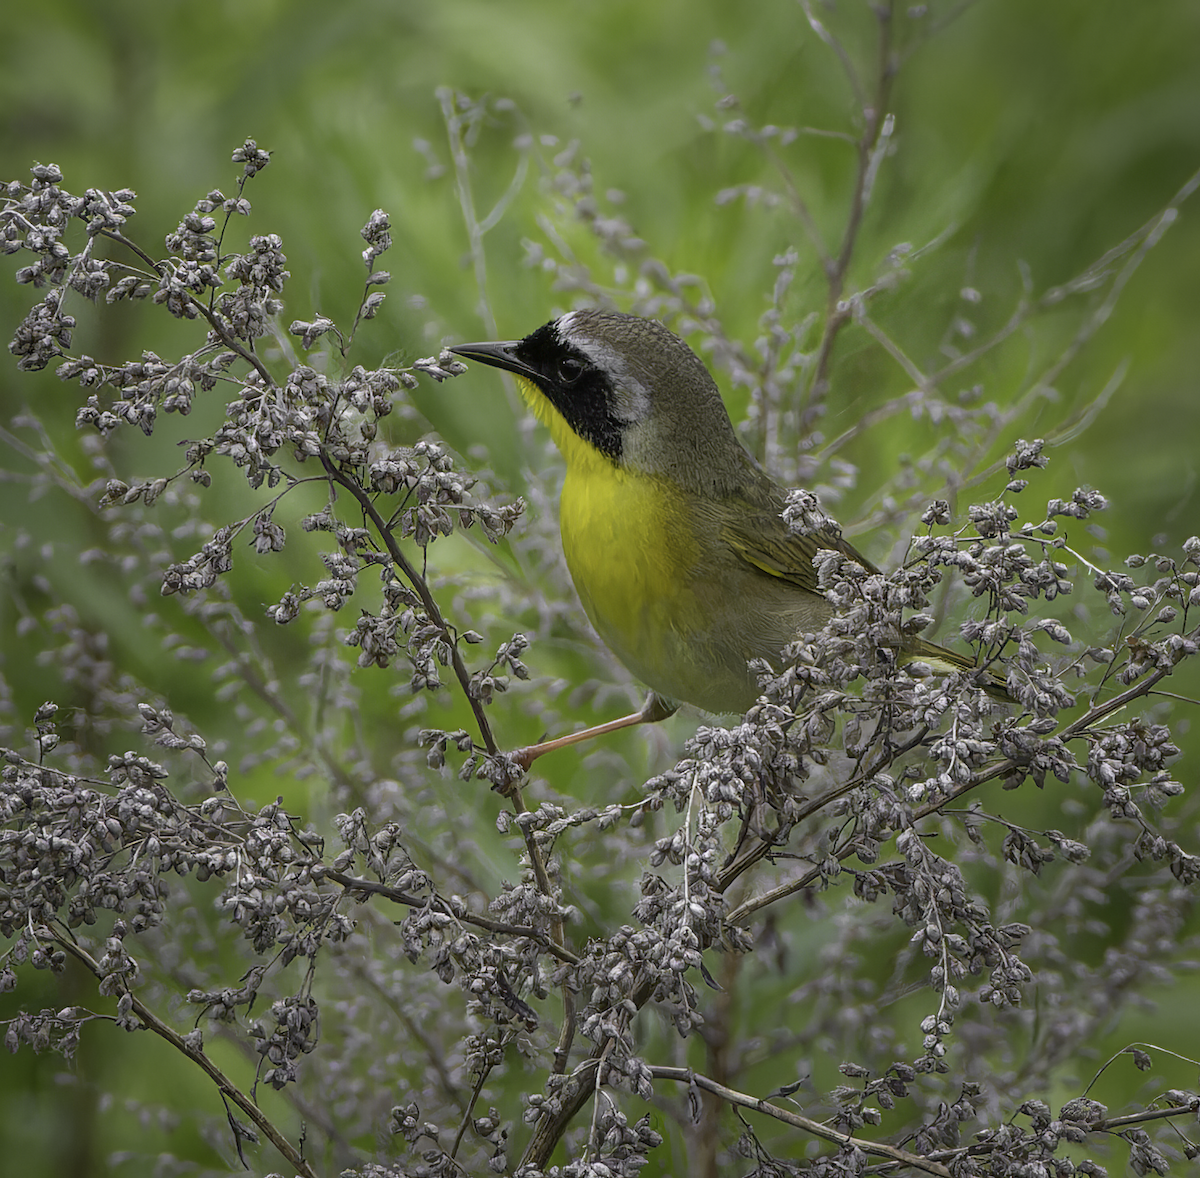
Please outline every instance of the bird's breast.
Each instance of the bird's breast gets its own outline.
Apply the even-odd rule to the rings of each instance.
[[[569,470],[561,497],[560,523],[567,562],[587,613],[607,643],[628,664],[654,635],[687,631],[690,593],[687,582],[700,554],[676,495],[656,480],[632,476],[607,461],[588,472]]]
[[[746,659],[757,652],[730,648],[727,619],[714,617],[710,557],[704,537],[698,536],[687,496],[668,482],[630,473],[610,462],[569,466],[560,507],[560,524],[567,563],[587,615],[606,644],[632,673],[663,696],[716,712],[742,711],[754,698],[753,680],[746,668]]]

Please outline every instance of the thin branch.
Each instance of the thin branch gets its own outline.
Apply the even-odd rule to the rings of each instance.
[[[901,756],[922,744],[930,732],[928,726],[922,725],[909,739],[881,754],[869,767],[798,808],[789,829],[861,786]],[[715,890],[725,892],[739,876],[781,844],[785,833],[776,831],[777,837],[773,839],[763,839],[720,871],[712,883]],[[765,894],[773,901],[800,889],[788,884]],[[756,901],[763,897],[756,897],[735,909],[739,914],[749,904],[761,907]],[[806,876],[805,887],[814,877]],[[726,919],[733,923],[732,914]]]
[[[1100,1133],[1123,1129],[1129,1126],[1148,1123],[1185,1115],[1196,1116],[1197,1108],[1192,1103],[1147,1110],[1143,1112],[1079,1123],[1079,1127],[1088,1133]],[[1001,1143],[993,1140],[986,1140],[970,1145],[939,1151],[926,1155],[926,1160],[937,1163],[954,1161],[964,1156],[978,1157],[991,1153],[1002,1147]]]
[[[499,220],[524,185],[529,165],[529,150],[520,150],[517,166],[507,188],[484,219],[478,218],[471,180],[471,159],[464,141],[464,123],[468,121],[456,108],[457,95],[451,87],[440,87],[437,92],[454,167],[455,188],[463,221],[467,231],[475,282],[479,293],[479,314],[490,337],[496,334],[496,321],[488,298],[486,255],[483,245],[483,237]]]
[[[809,0],[800,0],[814,32],[837,54],[850,81],[864,124],[857,146],[857,168],[848,216],[836,258],[825,267],[828,286],[825,327],[807,385],[799,405],[801,432],[810,433],[826,396],[834,346],[841,331],[853,314],[852,303],[843,299],[846,279],[871,191],[893,123],[886,112],[896,68],[892,46],[892,3],[881,4],[874,8],[879,26],[875,91],[868,99],[845,49],[813,15]]]
[[[1112,1055],[1099,1068],[1080,1095],[1086,1097],[1096,1083],[1107,1069],[1123,1055],[1131,1054],[1135,1048],[1154,1050],[1171,1056],[1196,1068],[1200,1061],[1161,1046],[1144,1042],[1135,1042],[1128,1044]]]
[[[377,509],[369,493],[354,479],[345,474],[323,450],[321,458],[326,471],[331,479],[351,494],[374,526],[391,559],[403,573],[420,598],[427,615],[440,632],[449,647],[452,668],[475,717],[485,748],[490,755],[496,755],[499,750],[482,703],[470,689],[470,674],[461,656],[455,636],[444,619],[425,579],[407,558],[396,539]]]
[[[185,291],[180,291],[181,296],[197,309],[224,345],[253,367],[259,374],[267,388],[275,388],[273,377],[260,358],[229,332],[228,324],[208,306]],[[134,242],[116,230],[102,230],[100,234],[129,248],[151,267],[161,277],[164,273],[162,265],[157,262]]]
[[[456,639],[445,621],[425,579],[406,558],[393,533],[379,513],[371,497],[361,485],[338,468],[322,449],[321,458],[329,477],[349,492],[358,502],[365,515],[370,519],[381,541],[396,564],[402,570],[421,599],[428,617],[441,632],[449,648],[452,669],[475,716],[488,755],[496,756],[499,751],[482,702],[471,689],[470,674],[461,656]],[[554,902],[554,890],[531,827],[521,827],[531,869],[539,890],[550,900]],[[556,903],[550,919],[551,937],[556,946],[565,953],[565,927]],[[518,785],[513,780],[506,791],[519,813],[526,808]],[[564,996],[564,1008],[570,1012],[573,1003]]]
[[[843,45],[824,25],[816,16],[812,9],[811,0],[800,0],[801,7],[810,26],[814,32],[837,56],[853,92],[858,108],[863,109],[867,103],[866,94],[850,56]]]
[[[440,910],[462,923],[472,925],[493,933],[524,937],[534,941],[548,953],[567,964],[580,965],[580,958],[561,945],[548,940],[545,932],[535,927],[511,924],[457,908],[440,897],[435,897],[436,903]],[[404,892],[385,885],[330,869],[313,868],[313,876],[329,879],[344,886],[348,891],[378,895],[408,907],[425,908],[429,902],[427,898]]]
[[[557,1095],[555,1110],[542,1116],[537,1123],[522,1156],[521,1165],[543,1169],[571,1122],[597,1090],[599,1082],[599,1068],[611,1052],[613,1041],[609,1036],[594,1045],[588,1058],[576,1066]],[[643,970],[639,972],[628,998],[634,1010],[639,1010],[652,998],[657,982]],[[620,1017],[628,1021],[633,1015],[623,1013]]]
[[[213,1062],[202,1049],[191,1044],[150,1010],[126,985],[122,990],[130,1000],[132,1009],[144,1026],[158,1035],[199,1066],[214,1083],[224,1098],[237,1106],[298,1173],[306,1178],[317,1178],[317,1174],[302,1155],[275,1126],[252,1099],[241,1091]],[[60,946],[84,965],[102,982],[106,976],[96,961],[86,950],[54,928],[45,930]]]
[[[491,1071],[491,1064],[485,1064],[480,1070],[466,1108],[463,1113],[452,1147],[448,1156],[454,1162],[466,1130],[471,1121],[473,1112],[488,1076]]]
[[[1173,672],[1173,667],[1159,667],[1125,691],[1100,704],[1093,705],[1086,714],[1064,728],[1057,736],[1063,743],[1086,736],[1102,720],[1125,707],[1134,700],[1150,694],[1158,682]],[[944,793],[912,812],[912,824],[944,809],[947,805],[987,782],[1006,777],[1022,769],[1022,765],[1012,759],[1008,759],[971,778],[955,789]],[[821,868],[814,867],[796,879],[747,900],[726,915],[725,920],[730,925],[742,923],[756,911],[807,888],[821,878]],[[832,854],[842,862],[856,851],[857,843],[852,837]],[[868,778],[860,776],[830,792],[834,796],[841,796]],[[776,844],[766,842],[761,849],[760,858]],[[826,804],[831,795],[822,795],[821,804]]]
[[[763,1100],[732,1089],[688,1068],[651,1065],[649,1069],[654,1078],[692,1084],[735,1105],[759,1112],[841,1147],[854,1147],[871,1156],[882,1157],[894,1163],[909,1166],[940,1178],[951,1178],[951,1172],[940,1163],[887,1144],[871,1141],[831,1129],[826,1125]]]
[[[781,156],[773,148],[769,140],[764,137],[757,141],[767,160],[772,163],[783,182],[794,214],[801,223],[814,249],[823,271],[827,273],[835,264],[812,213],[802,195],[791,170]],[[835,137],[848,139],[852,143],[856,142],[850,137],[839,135]]]
[[[327,453],[322,449],[321,460],[330,478],[354,497],[371,522],[389,554],[418,594],[432,623],[439,629],[449,649],[452,668],[475,717],[486,750],[490,756],[497,756],[499,751],[482,702],[471,688],[470,674],[462,658],[455,636],[444,619],[425,579],[405,556],[394,535],[380,515],[370,495],[356,480],[351,478],[335,465]],[[550,900],[554,900],[554,890],[531,828],[523,827],[522,831],[531,868],[540,891]],[[554,941],[560,948],[565,947],[565,932],[561,915],[556,911],[551,918],[551,933]],[[506,793],[520,813],[527,809],[517,783],[514,779],[508,785]]]

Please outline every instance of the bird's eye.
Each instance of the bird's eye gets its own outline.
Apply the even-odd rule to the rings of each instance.
[[[572,357],[565,357],[559,361],[557,371],[558,379],[564,384],[571,384],[578,380],[583,371],[583,364],[578,360]]]

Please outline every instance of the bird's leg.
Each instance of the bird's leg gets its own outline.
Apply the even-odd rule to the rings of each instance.
[[[534,760],[546,753],[573,745],[611,732],[645,723],[656,723],[674,714],[678,706],[666,700],[654,692],[650,692],[639,710],[623,717],[556,738],[518,749],[513,753],[513,760],[526,771]]]

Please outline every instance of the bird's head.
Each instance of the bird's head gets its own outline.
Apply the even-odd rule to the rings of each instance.
[[[569,465],[606,461],[629,470],[669,479],[687,490],[710,494],[738,483],[749,459],[737,440],[715,383],[700,359],[681,339],[655,321],[611,310],[589,309],[566,313],[520,340],[467,344],[450,349],[457,354],[514,373],[524,398],[551,433]]]

